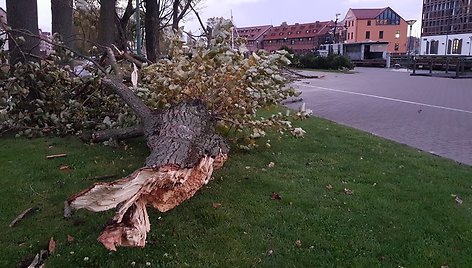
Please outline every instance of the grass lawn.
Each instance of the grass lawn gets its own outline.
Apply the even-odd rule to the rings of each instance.
[[[308,132],[302,140],[289,137],[272,140],[272,149],[261,148],[250,153],[233,151],[224,168],[215,173],[215,179],[192,199],[166,214],[149,209],[152,227],[146,248],[119,248],[117,252],[109,252],[96,241],[104,225],[112,216],[114,212],[96,213],[77,211],[70,220],[63,220],[63,201],[69,196],[92,184],[90,177],[111,174],[126,175],[142,164],[148,152],[141,138],[130,142],[128,148],[115,149],[99,145],[86,145],[73,138],[44,138],[38,139],[0,138],[0,267],[13,267],[23,259],[45,248],[51,236],[57,241],[56,251],[47,261],[47,267],[134,267],[150,267],[185,267],[439,267],[444,264],[453,267],[472,267],[472,168],[443,159],[324,120],[316,118],[296,123]],[[33,205],[41,209],[26,218],[13,228],[7,226],[20,212]],[[57,153],[68,153],[67,157],[48,160],[44,156]],[[271,200],[272,191],[280,194],[281,200]],[[64,164],[73,168],[69,171],[58,170]],[[454,194],[463,200],[462,204],[456,203]],[[67,234],[75,239],[71,242],[67,242]],[[275,162],[275,168],[266,167],[271,162]],[[214,208],[212,203],[221,203],[221,207]]]

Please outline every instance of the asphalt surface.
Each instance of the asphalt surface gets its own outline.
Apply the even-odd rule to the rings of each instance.
[[[304,79],[294,82],[294,86],[303,92],[301,96],[306,104],[306,108],[312,109],[315,115],[349,126],[444,157],[472,166],[472,79],[458,79],[410,76],[405,70],[395,70],[371,68],[356,68],[354,74],[324,73],[302,72],[306,74],[326,75],[320,79]],[[300,103],[287,105],[293,108],[298,108]]]

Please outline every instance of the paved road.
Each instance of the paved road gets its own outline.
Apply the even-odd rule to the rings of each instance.
[[[370,68],[356,68],[356,74],[346,74],[324,73],[325,77],[321,79],[307,79],[295,82],[295,87],[300,89],[307,108],[313,109],[315,115],[346,125],[356,128],[448,158],[467,164],[472,165],[472,79],[456,79],[425,77],[412,77],[404,71]],[[294,104],[290,107],[297,107],[301,104]]]

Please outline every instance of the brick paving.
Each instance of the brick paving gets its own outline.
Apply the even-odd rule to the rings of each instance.
[[[312,109],[315,115],[349,126],[401,143],[472,166],[472,79],[457,79],[410,76],[407,72],[384,69],[364,68],[356,68],[356,74],[323,73],[325,77],[321,79],[306,79],[295,82],[294,86],[302,91],[302,96],[307,108]],[[301,106],[299,103],[287,105],[293,108]]]

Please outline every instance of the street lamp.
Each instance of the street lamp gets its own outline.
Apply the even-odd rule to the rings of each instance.
[[[336,36],[336,32],[338,23],[339,16],[341,15],[340,13],[336,13],[335,25],[334,26],[333,37],[332,44],[333,42],[333,47],[334,49],[334,44],[338,43]],[[337,50],[337,54],[339,54],[339,47]]]
[[[410,33],[409,37],[408,48],[408,53],[409,55],[411,54],[411,50],[412,34],[412,28],[415,23],[416,23],[416,20],[408,20],[407,23],[409,26]]]

